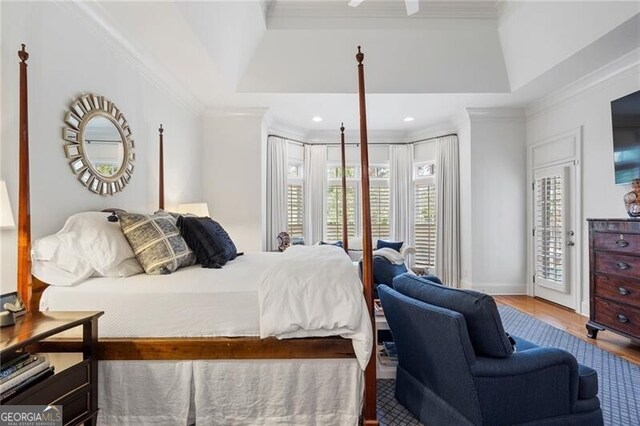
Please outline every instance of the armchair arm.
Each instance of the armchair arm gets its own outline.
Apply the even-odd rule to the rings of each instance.
[[[416,249],[413,247],[406,244],[404,244],[401,248],[400,253],[406,260],[407,258],[408,257],[406,256],[411,255],[416,253]]]
[[[571,414],[577,401],[578,383],[578,365],[576,359],[566,351],[554,348],[533,348],[522,352],[518,352],[502,359],[478,357],[476,363],[470,367],[478,392],[483,418],[498,419],[505,425],[525,423],[542,418]]]
[[[569,353],[560,349],[544,347],[539,347],[520,352],[516,352],[505,358],[494,358],[478,357],[476,364],[471,366],[472,374],[476,377],[496,377],[515,376],[529,373],[560,365],[566,365],[569,373],[577,382],[578,374],[578,365],[576,359]]]

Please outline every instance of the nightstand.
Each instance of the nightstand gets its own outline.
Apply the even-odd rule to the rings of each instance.
[[[17,319],[15,325],[3,327],[0,331],[0,357],[16,352],[45,353],[49,352],[54,353],[57,361],[50,361],[55,367],[55,374],[9,397],[1,404],[6,405],[63,405],[63,425],[76,425],[82,424],[95,425],[98,410],[97,397],[98,370],[96,357],[98,334],[98,319],[104,312],[31,312]],[[52,336],[79,326],[83,328],[83,341],[64,339],[50,339]]]
[[[382,346],[382,342],[379,342],[378,339],[379,331],[390,330],[388,323],[385,316],[375,315],[375,332],[376,354],[377,379],[396,379],[396,367],[382,364],[378,355]]]

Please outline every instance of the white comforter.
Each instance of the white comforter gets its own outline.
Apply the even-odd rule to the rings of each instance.
[[[372,351],[372,328],[364,298],[361,283],[349,257],[341,248],[331,245],[318,246],[292,246],[281,255],[280,261],[272,265],[263,272],[259,284],[260,334],[262,338],[272,336],[280,338],[339,336],[352,340],[355,354],[363,370],[366,366]]]

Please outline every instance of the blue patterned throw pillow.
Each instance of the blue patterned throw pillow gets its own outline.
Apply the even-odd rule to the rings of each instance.
[[[228,261],[235,259],[238,255],[236,247],[228,234],[220,224],[207,217],[191,217],[181,216],[176,222],[181,234],[189,246],[194,252],[199,263],[205,268],[220,268],[225,265]]]

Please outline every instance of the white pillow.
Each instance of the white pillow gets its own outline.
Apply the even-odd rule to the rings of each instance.
[[[48,284],[58,286],[71,286],[81,282],[91,277],[126,277],[142,273],[143,269],[135,257],[124,260],[104,274],[100,274],[88,261],[78,256],[62,241],[58,235],[54,234],[35,241],[32,250],[32,272],[35,277]]]
[[[82,281],[92,276],[96,272],[89,262],[75,255],[75,253],[67,248],[63,243],[58,236],[54,234],[35,241],[32,250],[32,272],[35,277],[48,284],[62,286],[70,286]]]
[[[88,262],[100,275],[105,276],[125,260],[135,256],[121,229],[119,222],[108,222],[109,213],[95,212],[81,212],[68,218],[62,230],[56,234],[60,239],[75,255]]]

